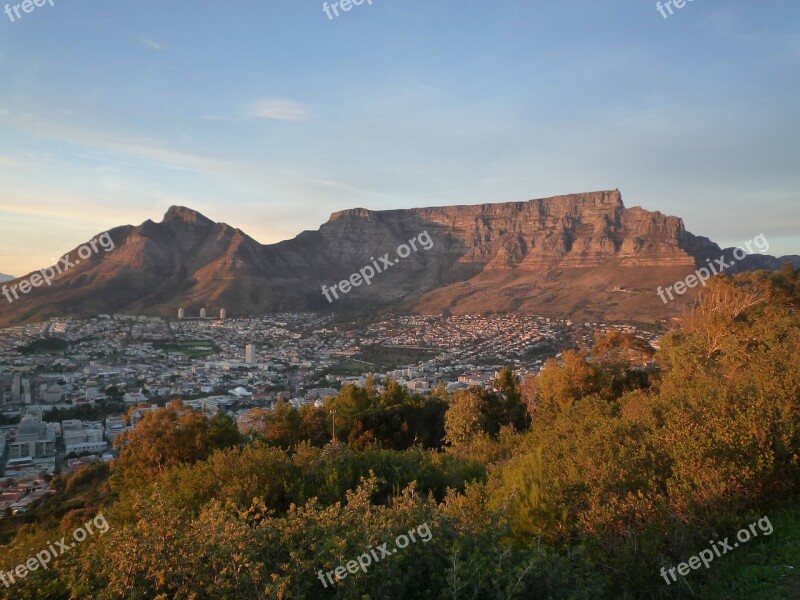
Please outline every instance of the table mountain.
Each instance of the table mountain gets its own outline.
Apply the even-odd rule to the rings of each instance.
[[[468,313],[514,311],[597,320],[653,321],[671,317],[689,301],[689,294],[665,305],[655,292],[657,287],[672,285],[712,258],[731,255],[709,240],[686,232],[681,218],[624,206],[619,190],[568,195],[522,202],[379,211],[352,209],[335,213],[316,231],[307,231],[290,240],[264,246],[236,227],[212,221],[190,208],[170,207],[160,224],[149,220],[138,226],[121,226],[109,231],[116,248],[108,253],[101,250],[56,278],[50,286],[39,287],[10,304],[0,295],[0,325],[39,320],[55,316],[84,316],[106,313],[175,315],[179,306],[195,317],[204,306],[212,316],[222,307],[232,316],[278,311],[331,310],[366,314],[385,309],[434,313]],[[387,254],[395,261],[397,247],[426,231],[433,243],[429,251],[421,247],[380,274],[331,303],[322,294],[321,285],[332,286]],[[733,269],[779,269],[786,261],[800,266],[800,258],[757,255],[740,260]],[[17,285],[29,276],[5,284]]]

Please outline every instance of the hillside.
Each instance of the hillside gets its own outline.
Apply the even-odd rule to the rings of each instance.
[[[10,304],[0,303],[0,326],[67,315],[87,316],[99,313],[175,314],[179,306],[196,315],[204,305],[212,313],[225,307],[229,316],[291,310],[377,311],[389,309],[435,313],[462,313],[516,311],[591,319],[657,321],[674,315],[691,299],[692,292],[665,305],[654,290],[682,279],[708,260],[720,257],[724,252],[710,240],[687,233],[681,219],[638,208],[625,208],[619,190],[569,195],[523,202],[380,211],[353,209],[335,213],[316,231],[307,231],[288,241],[264,246],[239,229],[212,221],[190,208],[171,207],[161,221],[112,228],[113,251],[96,253],[53,280],[52,285],[37,288]],[[362,285],[330,303],[321,292],[387,254],[394,257],[397,247],[426,232],[430,237],[430,250],[421,247],[376,276],[369,286]],[[728,270],[779,269],[785,261],[798,264],[798,257],[776,258],[758,255],[747,257]]]

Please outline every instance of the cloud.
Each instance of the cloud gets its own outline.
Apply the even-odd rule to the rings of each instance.
[[[248,112],[249,116],[260,118],[283,121],[306,121],[309,117],[308,111],[300,105],[290,100],[274,99],[262,99],[251,106]]]
[[[125,160],[136,159],[141,162],[163,168],[204,173],[215,172],[228,175],[241,174],[243,167],[240,163],[184,152],[170,147],[159,140],[107,133],[52,119],[49,114],[35,111],[11,111],[0,106],[0,127],[8,127],[44,139],[76,146],[81,154],[87,154],[97,160],[115,161],[121,158]]]
[[[140,43],[145,47],[152,50],[159,51],[163,50],[163,45],[155,41],[150,38],[145,36],[139,39]]]

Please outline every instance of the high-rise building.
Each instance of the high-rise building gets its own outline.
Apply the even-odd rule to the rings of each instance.
[[[247,344],[246,347],[246,363],[250,365],[256,365],[256,348],[254,344]]]
[[[21,389],[21,374],[15,373],[13,376],[12,387],[11,391],[12,397],[12,402],[17,403],[21,401],[22,390]]]
[[[178,311],[178,319],[181,320],[185,318],[185,312],[184,308],[179,308]]]
[[[220,310],[220,319],[225,319],[226,317],[226,311],[224,308]]]
[[[206,317],[206,308],[201,308],[200,313],[200,317],[201,319],[205,319]]]

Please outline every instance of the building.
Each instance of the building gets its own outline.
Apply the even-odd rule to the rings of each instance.
[[[68,455],[73,453],[77,454],[85,452],[94,453],[105,452],[107,445],[103,438],[103,428],[102,424],[96,423],[83,423],[79,420],[70,420],[68,421],[62,421],[62,428],[66,454]]]
[[[126,404],[135,404],[149,401],[148,397],[143,394],[141,389],[135,389],[125,393],[123,399]]]
[[[13,374],[13,379],[11,391],[12,399],[12,403],[17,403],[21,402],[22,389],[22,385],[21,374],[17,373]]]
[[[338,391],[333,388],[316,388],[310,390],[306,393],[305,398],[310,401],[319,400],[324,400],[328,398],[335,397],[338,395]]]
[[[35,414],[25,414],[17,428],[14,441],[8,444],[9,459],[53,459],[55,455],[55,438],[54,431],[47,426],[41,419],[41,413]]]
[[[220,319],[225,319],[226,317],[226,308],[225,310],[224,308],[220,310]]]
[[[40,400],[46,404],[58,404],[65,400],[66,393],[66,389],[56,385],[46,386],[43,384],[44,389],[40,391]]]
[[[247,344],[246,347],[246,363],[249,365],[256,365],[256,348],[254,344]]]
[[[201,308],[200,313],[200,317],[201,319],[205,319],[207,315],[206,314],[206,308]]]
[[[113,444],[115,437],[121,433],[129,429],[124,417],[120,415],[110,415],[106,418],[105,429],[105,436],[108,441]]]
[[[183,308],[179,308],[178,311],[178,319],[181,320],[185,318],[185,311]]]

